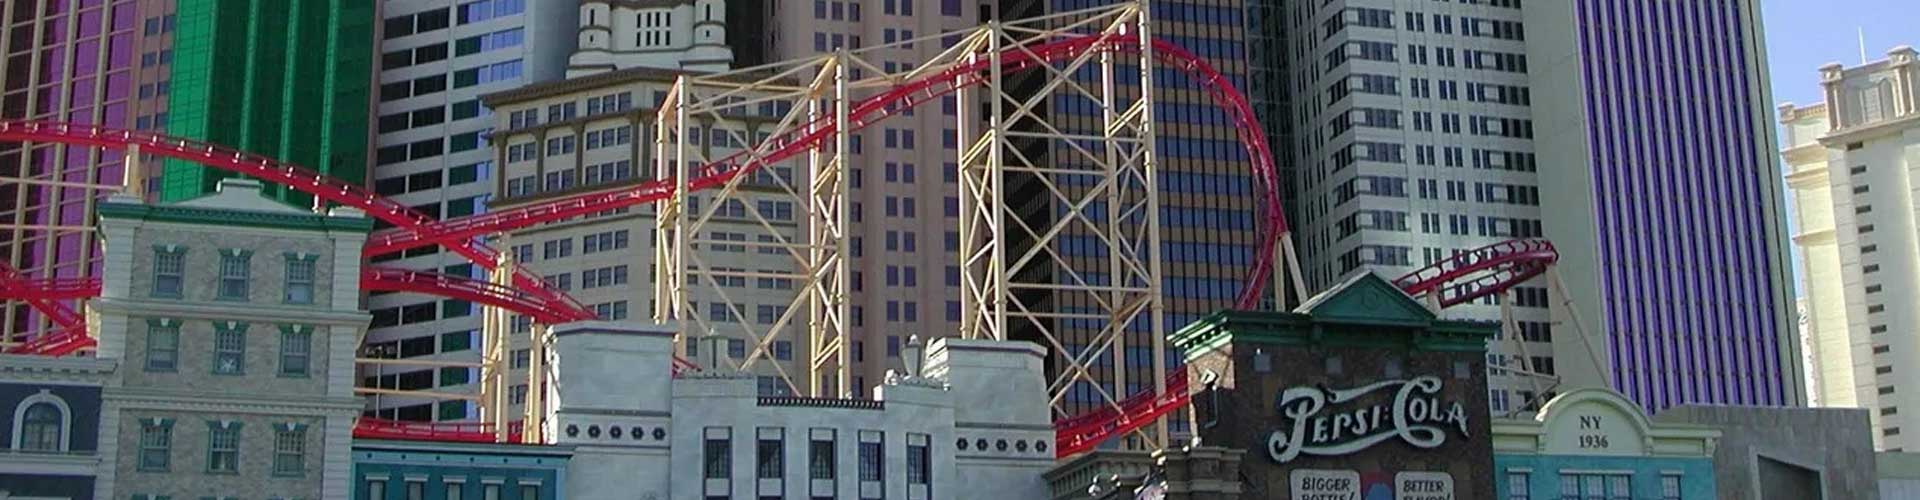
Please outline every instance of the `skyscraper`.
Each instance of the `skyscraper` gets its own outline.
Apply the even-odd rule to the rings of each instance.
[[[1915,401],[1912,373],[1916,343],[1916,299],[1910,285],[1920,273],[1920,264],[1914,257],[1916,228],[1911,215],[1915,207],[1909,194],[1899,187],[1912,185],[1913,151],[1920,143],[1914,118],[1920,111],[1914,95],[1920,88],[1920,53],[1905,45],[1889,51],[1886,59],[1849,68],[1836,63],[1818,69],[1825,102],[1805,106],[1779,105],[1788,185],[1794,196],[1795,243],[1802,272],[1801,326],[1804,330],[1810,402],[1819,406],[1868,408],[1876,430],[1874,437],[1878,450],[1914,449],[1916,440],[1900,432]]]
[[[1806,401],[1794,324],[1782,194],[1759,1],[1653,3],[1581,0],[1570,2],[1529,2],[1525,11],[1540,156],[1540,188],[1547,236],[1559,246],[1566,296],[1580,316],[1581,328],[1601,341],[1612,385],[1653,413],[1676,404],[1799,405]],[[1569,373],[1574,384],[1598,385],[1593,373]],[[1568,338],[1556,338],[1564,354]]]
[[[199,139],[296,164],[351,183],[367,180],[369,110],[374,14],[372,0],[177,0],[178,30],[174,32],[171,89],[166,129],[170,135]],[[178,201],[211,193],[218,180],[235,175],[184,161],[167,161],[159,194],[161,201]],[[279,186],[270,186],[269,195],[293,204],[311,204],[311,196]]]
[[[1291,113],[1265,117],[1270,129],[1287,129],[1275,121],[1291,121],[1293,222],[1308,288],[1317,292],[1356,272],[1373,271],[1392,278],[1458,253],[1505,240],[1543,235],[1533,141],[1533,112],[1522,15],[1518,2],[1422,2],[1410,4],[1376,0],[1338,0],[1331,2],[1286,2],[1287,39],[1286,84],[1291,92]],[[1549,321],[1545,284],[1536,282],[1514,290],[1512,313],[1524,335],[1492,345],[1489,366],[1520,367],[1544,374],[1558,374],[1548,341],[1557,333]],[[1497,413],[1517,408],[1549,389],[1541,380],[1496,370],[1490,378],[1490,407]],[[1445,314],[1452,318],[1499,320],[1501,307],[1491,298],[1450,308]]]
[[[365,180],[372,10],[370,0],[155,0],[96,2],[33,0],[9,3],[4,13],[7,32],[39,35],[7,37],[0,72],[5,74],[5,118],[56,121],[160,132],[217,143],[297,163],[349,180]],[[4,231],[5,258],[29,277],[77,277],[98,275],[99,247],[92,212],[101,191],[23,181],[9,182],[0,195],[0,217],[14,224]],[[34,180],[112,186],[122,184],[122,152],[90,148],[8,145],[0,146],[0,173]],[[167,161],[164,168],[149,167],[143,182],[161,200],[179,200],[208,193],[225,173],[185,162]],[[7,334],[39,329],[37,315],[18,303],[5,312]],[[282,199],[306,204],[308,196],[270,188]]]
[[[481,95],[562,78],[579,32],[580,4],[533,3],[526,0],[382,0],[379,13],[376,145],[371,178],[375,191],[437,218],[452,218],[485,212],[494,187],[495,166],[486,136],[495,121],[479,100]],[[373,353],[395,357],[472,362],[479,351],[479,307],[465,301],[408,293],[386,293],[368,298],[373,321],[366,343]],[[471,393],[476,370],[407,366],[386,366],[362,370],[363,385],[392,389]],[[378,417],[414,420],[457,420],[475,416],[464,400],[435,402],[422,398],[376,396],[372,404]],[[430,270],[484,280],[485,274],[462,257],[437,247],[424,247],[397,254],[370,257],[375,265]]]
[[[954,117],[960,104],[951,96],[855,132],[851,138],[852,272],[850,379],[852,387],[840,389],[857,395],[882,382],[886,370],[901,368],[900,350],[910,336],[935,337],[958,331],[959,309],[957,142]],[[744,9],[747,15],[729,14],[729,35],[743,64],[787,60],[908,40],[979,25],[980,0],[762,0],[758,2],[729,2],[730,7]],[[938,40],[927,40],[861,54],[887,71],[906,70],[947,48]],[[856,68],[855,79],[867,74]]]
[[[616,141],[617,122],[659,94],[656,88],[609,88],[608,73],[633,68],[720,70],[731,65],[722,3],[717,0],[662,1],[639,4],[610,0],[531,4],[525,0],[386,0],[382,17],[378,153],[374,167],[376,191],[443,219],[483,213],[493,206],[548,199],[554,194],[606,188],[652,168],[619,153],[648,144],[651,127],[627,127]],[[367,344],[377,355],[433,361],[473,362],[480,348],[480,309],[469,302],[413,294],[377,294],[370,299],[374,320]],[[600,271],[606,274],[580,273],[581,288],[613,288],[615,266],[577,267],[589,262],[609,263],[637,237],[641,249],[649,234],[607,230],[586,235],[543,226],[516,233],[509,243],[517,262],[548,276],[548,285],[563,292],[574,288],[574,271]],[[395,365],[367,369],[362,382],[371,387],[472,394],[480,374],[470,368]],[[373,404],[376,416],[409,420],[457,420],[479,416],[463,401],[379,395]],[[378,264],[485,279],[484,273],[463,258],[432,246],[372,258]],[[602,318],[645,317],[645,299],[614,300],[610,290],[594,290],[593,305]],[[498,117],[481,97],[525,107],[533,94],[544,100],[520,117]],[[626,291],[629,278],[641,290],[649,275],[646,269],[618,266],[619,290]],[[515,175],[496,164],[537,157],[554,159]],[[510,370],[526,369],[531,352],[522,341],[507,355]],[[639,223],[640,212],[618,216],[620,228]],[[607,94],[573,99],[591,87]],[[516,330],[531,324],[525,317],[513,320]],[[523,397],[528,387],[508,388]],[[626,160],[615,175],[615,158]]]
[[[1757,6],[1754,2],[1643,4],[1615,1],[1418,3],[1349,0],[1288,3],[1290,64],[1297,228],[1310,288],[1318,288],[1362,268],[1393,276],[1464,250],[1508,239],[1547,237],[1558,246],[1563,288],[1538,279],[1510,293],[1518,338],[1501,339],[1489,362],[1560,377],[1563,385],[1604,385],[1608,381],[1652,412],[1680,403],[1796,404],[1803,400],[1789,314],[1777,190]],[[1516,408],[1542,389],[1533,377],[1505,377],[1496,369],[1491,397],[1495,411]],[[1447,310],[1450,317],[1500,319],[1493,298]]]

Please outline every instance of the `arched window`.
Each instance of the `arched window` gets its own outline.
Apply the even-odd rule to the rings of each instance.
[[[33,403],[25,412],[23,423],[20,449],[31,451],[58,451],[63,431],[61,411],[52,403]]]
[[[67,449],[70,437],[68,431],[70,420],[70,412],[65,402],[48,391],[43,391],[23,399],[14,414],[13,442],[15,450],[46,452],[61,452]]]

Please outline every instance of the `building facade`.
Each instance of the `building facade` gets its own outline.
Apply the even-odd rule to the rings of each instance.
[[[636,103],[651,108],[651,92],[623,101],[587,100],[561,107],[529,123],[515,122],[480,97],[572,77],[630,68],[720,70],[730,65],[724,3],[716,1],[625,2],[588,0],[565,6],[516,0],[384,0],[381,14],[378,141],[374,170],[374,190],[438,218],[455,218],[487,212],[504,200],[537,193],[582,192],[589,186],[652,171],[638,156],[621,156],[626,169],[617,171],[613,161],[553,177],[523,191],[507,189],[505,136],[493,132],[636,109]],[[480,337],[480,309],[464,301],[403,294],[377,294],[371,299],[375,328],[368,345],[383,356],[431,361],[476,362]],[[476,369],[395,365],[371,368],[362,374],[368,385],[398,390],[473,394],[479,375]],[[477,409],[463,401],[391,395],[374,398],[371,411],[380,418],[408,420],[459,420],[478,417]],[[486,279],[485,274],[457,255],[425,247],[373,258],[387,265]],[[634,132],[651,132],[647,127],[604,142],[579,136],[554,148],[585,157],[615,144],[647,150]],[[591,303],[605,320],[646,313],[645,298]],[[647,236],[629,231],[623,236],[609,231],[609,250],[643,244]],[[618,280],[646,290],[645,268],[629,268]],[[574,255],[573,247],[557,247],[545,251],[552,258]],[[580,289],[557,277],[549,284],[564,291]],[[521,349],[510,358],[519,364],[528,353]],[[520,254],[522,264],[537,260]]]
[[[97,358],[119,365],[102,389],[100,468],[93,491],[96,498],[186,498],[244,495],[346,499],[352,422],[364,404],[354,395],[353,359],[369,316],[360,307],[360,250],[373,223],[354,209],[338,208],[323,216],[263,197],[258,180],[222,180],[216,194],[167,205],[147,205],[126,197],[115,197],[99,208],[107,255],[102,295],[89,303],[89,323],[96,326]]]
[[[1496,330],[1494,324],[1439,319],[1424,306],[1373,273],[1358,274],[1287,313],[1223,311],[1182,329],[1171,340],[1185,352],[1188,375],[1205,387],[1193,395],[1193,431],[1207,445],[1250,450],[1238,467],[1250,498],[1495,498],[1494,459],[1489,419],[1486,361],[1487,342]]]
[[[590,382],[559,385],[553,419],[560,445],[574,445],[576,453],[568,485],[570,493],[587,499],[649,491],[661,498],[885,498],[926,499],[957,496],[987,498],[1040,498],[1047,489],[1041,474],[1054,464],[1039,346],[1021,342],[939,340],[923,348],[916,340],[903,349],[904,368],[873,389],[870,400],[768,396],[759,393],[753,378],[719,370],[673,379],[666,376],[674,331],[575,322],[556,331],[556,361],[561,379]],[[630,386],[604,374],[604,367],[649,367],[641,380],[657,382],[634,390],[610,391],[614,386]]]
[[[571,449],[566,447],[367,440],[355,440],[352,451],[352,477],[356,479],[351,497],[356,500],[481,499],[554,500],[585,497],[567,495],[560,487],[565,484]]]
[[[72,499],[93,498],[96,477],[102,465],[100,450],[101,392],[116,365],[115,361],[89,358],[52,358],[0,355],[0,432],[6,432],[6,446],[0,453],[0,498],[55,498]]]
[[[1575,498],[1638,498],[1668,500],[1716,500],[1714,454],[1719,433],[1708,426],[1679,423],[1652,423],[1643,410],[1615,392],[1601,388],[1581,388],[1559,394],[1530,419],[1494,421],[1495,493],[1508,500]]]
[[[928,347],[912,341],[906,348],[905,369],[874,388],[871,399],[811,398],[761,394],[754,377],[722,369],[670,377],[670,360],[678,351],[676,330],[643,323],[577,322],[556,327],[551,360],[559,383],[552,385],[547,446],[360,442],[355,445],[354,498],[370,500],[461,497],[514,499],[587,498],[698,499],[721,498],[1043,498],[1048,487],[1041,474],[1054,465],[1053,439],[1042,376],[1042,350],[1029,343],[940,339]]]
[[[494,192],[495,165],[486,134],[495,121],[491,111],[480,103],[480,95],[563,77],[578,28],[578,9],[522,0],[380,0],[377,16],[380,22],[375,44],[379,57],[375,111],[376,146],[370,179],[375,192],[437,218],[453,218],[485,212]],[[477,362],[481,311],[470,302],[410,293],[376,293],[369,297],[369,311],[375,316],[366,346],[377,356],[447,362]],[[360,375],[365,385],[387,389],[474,393],[477,369],[382,365],[365,368]],[[370,399],[369,411],[379,418],[418,421],[471,419],[480,415],[469,402],[381,394]],[[459,255],[431,246],[370,258],[381,265],[485,279],[485,272]]]
[[[176,0],[177,31],[172,33],[172,72],[165,128],[170,135],[198,139],[303,166],[315,172],[354,183],[367,182],[374,12],[373,0]],[[180,201],[211,193],[220,179],[237,175],[179,160],[167,160],[157,193],[161,201]],[[295,205],[312,205],[312,196],[280,186],[268,186],[269,195]]]
[[[955,119],[960,104],[950,97],[851,133],[849,158],[852,211],[850,229],[852,288],[850,304],[850,387],[834,388],[833,394],[862,395],[884,380],[886,371],[902,367],[901,347],[910,335],[932,338],[951,334],[959,329],[958,206],[958,144]],[[903,1],[899,0],[825,0],[814,2],[761,0],[728,2],[747,13],[729,17],[737,55],[748,61],[771,62],[813,57],[844,49],[866,48],[979,26],[984,0]],[[884,71],[905,71],[949,48],[935,39],[860,54]]]
[[[1878,500],[1876,462],[1866,410],[1831,408],[1794,408],[1715,405],[1686,405],[1667,409],[1651,417],[1655,427],[1671,424],[1688,424],[1716,429],[1720,435],[1712,449],[1714,485],[1718,500],[1770,500],[1839,499]]]
[[[1805,322],[1813,383],[1809,390],[1822,406],[1872,409],[1876,445],[1887,451],[1915,449],[1916,439],[1900,433],[1909,419],[1899,411],[1916,403],[1904,367],[1920,361],[1920,337],[1914,336],[1920,322],[1914,307],[1920,299],[1910,291],[1920,280],[1920,266],[1909,249],[1920,248],[1912,215],[1914,204],[1903,190],[1887,188],[1911,183],[1914,150],[1920,150],[1920,109],[1912,95],[1920,86],[1920,54],[1906,46],[1890,51],[1887,59],[1849,69],[1835,63],[1819,69],[1827,102],[1808,106],[1782,105],[1780,119],[1785,139],[1786,179],[1794,197],[1795,245],[1799,246],[1806,308]]]
[[[1533,102],[1528,76],[1527,32],[1519,2],[1424,2],[1415,4],[1370,0],[1346,0],[1327,3],[1285,2],[1285,18],[1291,37],[1286,37],[1285,84],[1292,97],[1290,113],[1263,118],[1270,130],[1291,130],[1292,142],[1276,148],[1276,155],[1291,153],[1289,198],[1303,270],[1309,291],[1319,291],[1358,271],[1396,277],[1465,251],[1506,240],[1543,236],[1533,130]],[[1512,366],[1547,375],[1559,375],[1559,364],[1550,343],[1558,332],[1550,314],[1545,279],[1518,287],[1507,297],[1519,336],[1494,343],[1488,363],[1496,367]],[[1498,414],[1521,408],[1544,397],[1541,381],[1496,370],[1491,382],[1491,408]],[[1447,317],[1486,320],[1501,320],[1500,296],[1447,309]]]
[[[576,50],[570,57],[566,77],[570,79],[597,73],[635,67],[646,67],[709,72],[729,69],[733,61],[732,49],[728,46],[727,24],[728,8],[722,0],[688,0],[639,4],[609,0],[586,0],[580,4],[580,26]]]
[[[1564,299],[1579,314],[1579,330],[1604,348],[1602,369],[1587,367],[1582,338],[1563,334],[1553,339],[1568,381],[1575,386],[1612,386],[1650,412],[1685,403],[1771,406],[1804,404],[1806,399],[1795,332],[1783,206],[1759,2],[1690,3],[1662,9],[1625,1],[1528,2],[1525,9],[1525,56],[1529,59],[1541,196],[1546,236],[1558,246]],[[1570,311],[1559,310],[1554,318],[1562,333],[1572,333]]]
[[[657,107],[683,71],[633,67],[486,95],[484,101],[497,117],[492,138],[499,168],[493,209],[508,210],[590,192],[635,187],[656,178]],[[794,392],[776,374],[785,373],[804,391],[810,370],[804,311],[788,314],[797,292],[796,258],[767,232],[772,227],[790,241],[805,241],[804,216],[798,201],[775,186],[776,176],[792,186],[805,185],[798,160],[771,164],[743,184],[739,192],[716,208],[715,194],[696,195],[687,208],[698,218],[711,208],[716,211],[703,233],[691,236],[706,271],[695,273],[689,315],[694,324],[711,325],[712,331],[692,332],[679,343],[686,358],[707,361],[729,358],[728,365],[744,362],[758,347],[755,337],[785,320],[778,336],[758,356],[755,370],[768,394]],[[503,240],[517,263],[544,277],[549,285],[593,308],[602,320],[651,319],[655,305],[656,205],[651,203],[512,231]],[[690,127],[690,144],[701,158],[723,158],[745,146],[731,137],[764,137],[781,117],[770,114],[740,114],[723,121],[705,117]],[[510,404],[521,405],[532,322],[517,316],[513,321]],[[748,203],[768,225],[763,226],[747,212]],[[755,328],[755,335],[733,325],[736,321]],[[719,299],[722,292],[738,309]]]
[[[152,130],[208,141],[302,165],[353,182],[367,181],[373,0],[247,1],[201,0],[117,0],[108,2],[34,1],[11,2],[3,21],[11,32],[41,34],[7,40],[0,72],[6,74],[3,118],[87,123],[117,129]],[[21,182],[8,184],[0,195],[0,214],[14,225],[5,230],[4,259],[29,277],[98,277],[102,249],[92,223],[104,191]],[[0,165],[30,179],[112,187],[124,183],[122,152],[95,148],[7,144],[0,152]],[[183,161],[151,162],[141,181],[160,200],[182,200],[211,192],[218,180],[233,175]],[[23,305],[7,308],[0,334],[26,334],[42,329],[40,316]],[[306,206],[311,197],[275,186],[267,189],[282,200]]]
[[[156,116],[164,117],[167,71],[172,59],[171,36],[176,22],[159,7],[170,7],[173,0],[119,0],[83,3],[60,0],[10,1],[0,12],[0,31],[22,34],[0,42],[0,119],[63,121],[119,128],[148,128]],[[98,277],[101,252],[93,226],[93,207],[102,200],[98,192],[82,189],[62,189],[32,181],[120,185],[124,166],[119,153],[95,149],[9,142],[0,145],[0,171],[15,179],[0,187],[0,221],[8,225],[0,233],[0,262],[35,278]],[[0,310],[0,335],[16,341],[49,328],[48,320],[25,303],[15,302]]]

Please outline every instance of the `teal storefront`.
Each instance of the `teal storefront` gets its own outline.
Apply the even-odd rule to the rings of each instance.
[[[370,440],[356,440],[353,447],[353,500],[402,500],[425,499],[474,500],[558,500],[566,497],[561,488],[566,478],[565,471],[572,454],[570,447]]]
[[[1559,500],[1563,499],[1634,500],[1714,500],[1716,496],[1712,458],[1720,432],[1708,426],[1652,423],[1640,408],[1613,391],[1592,388],[1569,391],[1550,400],[1534,418],[1494,420],[1493,425],[1495,480],[1500,500]]]

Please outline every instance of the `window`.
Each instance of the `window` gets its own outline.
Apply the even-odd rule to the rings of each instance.
[[[225,300],[247,300],[248,294],[250,251],[229,249],[221,251],[220,266],[220,275],[217,298]]]
[[[925,487],[930,484],[931,471],[930,436],[923,434],[910,434],[908,438],[907,455],[907,482],[910,489],[916,486]]]
[[[246,323],[216,323],[214,360],[213,373],[221,375],[235,375],[242,374],[244,370],[244,356]]]
[[[284,377],[307,377],[309,371],[311,348],[312,326],[303,327],[288,325],[282,325],[281,330],[280,361],[279,376]]]
[[[53,452],[64,451],[66,412],[56,397],[46,395],[27,398],[22,404],[23,408],[16,416],[19,420],[16,444],[15,448],[22,451]]]
[[[238,454],[241,424],[237,422],[217,422],[209,421],[209,438],[207,471],[214,473],[237,473]]]
[[[731,477],[730,435],[731,429],[722,427],[710,427],[705,429],[705,440],[703,452],[703,462],[704,478],[711,479],[727,479]]]
[[[540,485],[536,484],[520,484],[520,498],[523,500],[535,500],[540,498]]]
[[[1661,478],[1661,500],[1681,500],[1681,476],[1673,475],[1663,475]]]
[[[165,320],[153,319],[148,321],[148,328],[146,348],[146,370],[152,372],[169,372],[177,370],[178,358],[178,323],[171,320]]]
[[[1631,483],[1631,476],[1624,474],[1561,474],[1561,490],[1562,500],[1632,500]]]
[[[861,431],[859,449],[859,480],[864,481],[883,481],[883,463],[884,457],[883,444],[883,436],[877,432]]]
[[[139,446],[139,455],[137,467],[138,471],[155,472],[165,472],[169,470],[170,464],[171,429],[172,421],[168,419],[142,419],[141,424],[141,430]]]
[[[837,461],[835,447],[835,429],[813,429],[809,452],[809,475],[810,479],[831,480],[837,478],[836,470]]]
[[[156,246],[155,250],[153,296],[169,298],[182,298],[183,280],[185,248]]]
[[[778,479],[784,476],[784,439],[784,430],[777,428],[760,428],[756,451],[757,478],[764,479]]]
[[[317,256],[302,256],[288,255],[286,262],[284,293],[284,302],[290,304],[311,304],[314,300],[314,273]]]
[[[1522,472],[1512,472],[1507,474],[1507,487],[1506,500],[1531,500],[1530,493],[1529,474]]]
[[[275,429],[273,472],[274,476],[299,476],[304,475],[305,425],[288,424]]]

